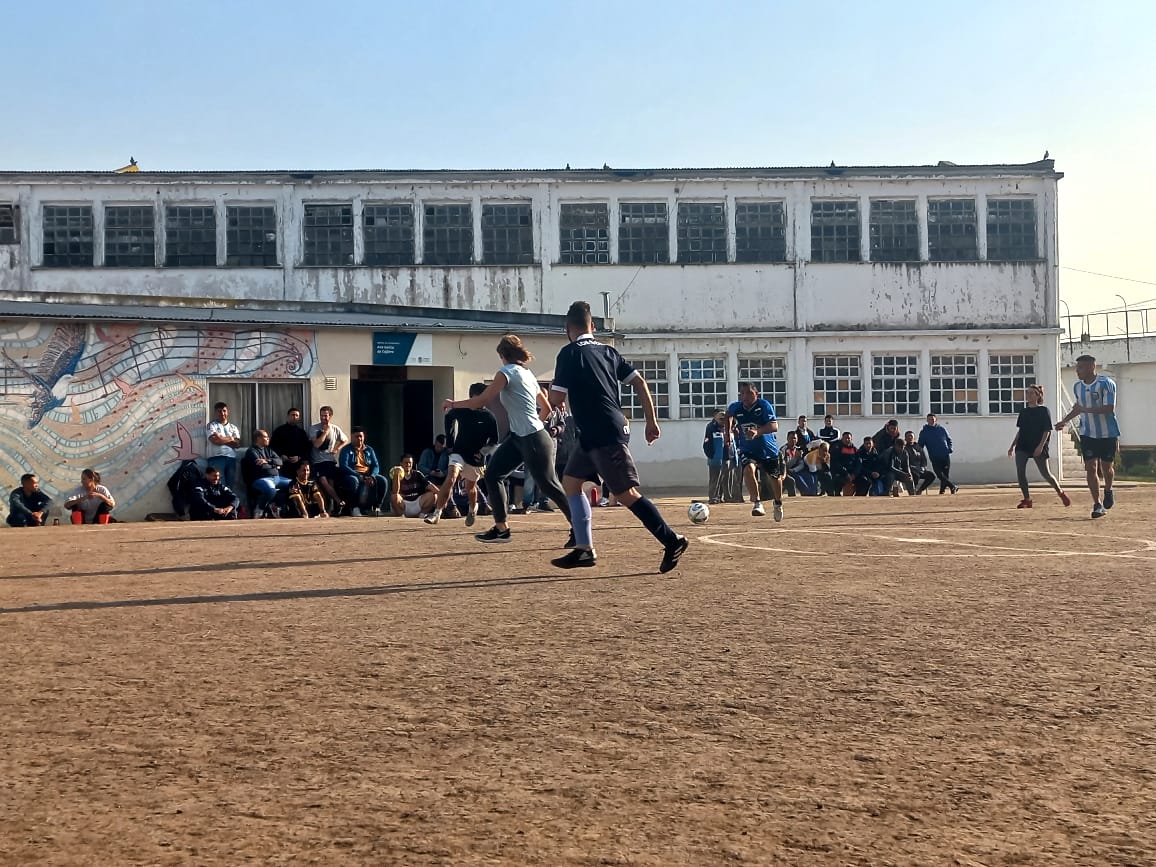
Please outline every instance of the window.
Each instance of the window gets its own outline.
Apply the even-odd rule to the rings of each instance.
[[[854,200],[812,201],[811,212],[811,227],[812,241],[811,260],[815,262],[857,262],[861,260],[858,202]]]
[[[19,240],[19,206],[12,204],[0,204],[0,244],[17,244]]]
[[[870,205],[870,240],[871,262],[906,262],[920,260],[917,216],[915,202],[910,200],[871,200]]]
[[[277,265],[277,232],[275,210],[272,206],[235,206],[227,208],[227,265],[257,267]]]
[[[989,412],[993,414],[1015,414],[1026,404],[1026,387],[1036,382],[1035,361],[1035,354],[994,354],[990,355],[988,386]]]
[[[368,204],[364,206],[362,215],[365,249],[364,263],[371,266],[390,267],[410,266],[416,263],[415,244],[415,222],[413,205],[408,203],[391,204]]]
[[[988,248],[987,257],[989,261],[1016,261],[1037,259],[1035,201],[1030,199],[988,199],[987,204],[987,234]]]
[[[560,238],[560,253],[559,260],[561,264],[609,264],[609,209],[606,203],[563,203],[561,207],[559,232]]]
[[[289,408],[296,407],[302,409],[307,428],[310,416],[306,402],[308,382],[278,382],[243,380],[209,381],[206,418],[211,418],[211,409],[219,400],[229,405],[229,420],[238,426],[243,444],[251,444],[253,432],[258,429],[272,430],[284,423]]]
[[[104,266],[109,267],[153,267],[155,263],[155,226],[153,206],[109,206],[105,208],[105,247]]]
[[[919,415],[921,403],[919,369],[919,357],[914,355],[875,355],[872,359],[872,414],[889,416]]]
[[[482,217],[483,260],[486,264],[507,265],[525,265],[534,263],[532,219],[532,206],[528,203],[511,204],[482,204]]]
[[[728,406],[728,391],[726,375],[726,358],[679,358],[679,369],[680,418],[692,418],[703,419],[710,418],[717,409]]]
[[[759,395],[773,405],[777,418],[785,418],[787,410],[786,399],[786,358],[779,356],[739,358],[738,367],[738,376],[739,382],[749,381],[754,383],[759,390]]]
[[[304,209],[304,243],[303,264],[307,266],[348,266],[354,264],[353,218],[351,204],[305,204]]]
[[[620,203],[619,264],[643,264],[666,263],[670,261],[667,205],[663,202],[651,203]]]
[[[666,359],[631,359],[630,363],[646,381],[654,401],[656,414],[659,419],[670,419],[669,396],[669,381]],[[620,395],[624,413],[628,419],[644,419],[645,417],[635,389],[630,384],[620,384]]]
[[[979,404],[977,363],[975,354],[963,354],[959,355],[931,355],[930,387],[931,391],[929,412],[942,415],[978,414]]]
[[[931,261],[974,261],[978,259],[976,240],[976,218],[975,201],[971,199],[928,200],[928,229],[929,257]]]
[[[861,416],[863,408],[862,397],[861,358],[857,356],[826,355],[814,357],[813,403],[812,412],[815,417],[821,418],[826,415],[838,416]]]
[[[92,210],[90,206],[43,206],[43,253],[42,264],[46,267],[92,267],[94,263],[94,235]]]
[[[165,266],[170,267],[210,267],[216,265],[216,231],[215,210],[213,206],[169,206],[165,210],[166,235]]]
[[[736,261],[754,263],[786,261],[786,229],[785,208],[782,202],[738,202],[735,207],[736,233]]]
[[[471,265],[473,261],[473,231],[472,210],[469,204],[426,205],[424,213],[424,264],[442,266]]]
[[[725,263],[727,259],[726,213],[724,203],[707,203],[685,202],[678,205],[677,216],[677,261],[681,264]]]

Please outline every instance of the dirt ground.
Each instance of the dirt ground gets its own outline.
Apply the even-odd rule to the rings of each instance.
[[[716,506],[707,525],[689,526],[685,498],[659,501],[668,517],[694,540],[679,570],[660,577],[658,546],[624,508],[595,510],[598,567],[564,573],[549,566],[567,535],[560,515],[515,516],[512,544],[483,546],[457,519],[430,529],[416,520],[376,519],[59,527],[0,532],[0,621],[4,681],[0,699],[0,863],[7,864],[789,865],[1150,865],[1156,862],[1156,624],[1156,487],[1119,487],[1116,509],[1093,525],[1086,490],[1069,510],[1041,492],[1032,511],[1017,511],[1018,491],[986,489],[902,499],[790,499],[781,526],[738,505]]]

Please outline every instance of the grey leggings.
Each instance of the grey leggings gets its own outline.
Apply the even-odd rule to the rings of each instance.
[[[1034,461],[1043,479],[1058,493],[1061,487],[1050,471],[1047,456],[1034,457],[1028,452],[1018,450],[1014,453],[1018,482],[1025,500],[1030,499],[1030,492],[1026,472],[1027,463],[1030,459]]]
[[[526,436],[519,436],[511,433],[499,446],[491,458],[484,477],[487,493],[496,523],[505,523],[507,516],[507,497],[504,481],[521,464],[525,464],[527,474],[535,480],[539,494],[549,498],[570,521],[569,502],[560,484],[554,468],[553,441],[547,430],[543,429]]]

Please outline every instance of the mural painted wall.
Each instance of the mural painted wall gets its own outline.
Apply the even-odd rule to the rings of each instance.
[[[75,487],[85,466],[97,469],[116,498],[119,513],[131,513],[133,504],[158,485],[163,486],[181,460],[203,456],[208,380],[212,378],[265,379],[283,380],[309,377],[316,364],[316,333],[310,330],[230,330],[131,323],[109,325],[0,321],[0,481],[6,511],[8,493],[30,469],[41,477],[41,486],[55,500]]]

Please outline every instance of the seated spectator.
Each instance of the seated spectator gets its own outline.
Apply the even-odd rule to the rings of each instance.
[[[233,520],[238,517],[239,498],[233,490],[223,483],[221,471],[215,466],[210,465],[205,472],[203,482],[195,488],[190,508],[190,519],[194,521]]]
[[[817,438],[815,433],[807,427],[808,421],[807,415],[799,415],[797,422],[797,426],[795,431],[798,441],[797,445],[800,449],[804,449],[808,446],[810,442]]]
[[[352,479],[340,485],[338,477],[348,472],[341,469],[337,463],[339,451],[351,441],[343,430],[332,421],[333,409],[329,406],[322,406],[319,411],[319,423],[310,428],[311,454],[310,452],[311,475],[324,493],[334,504],[335,512],[340,513],[346,506],[344,495],[355,483]]]
[[[438,434],[431,447],[427,447],[421,454],[416,467],[424,476],[435,484],[441,487],[448,476],[448,466],[451,452],[447,449],[447,440],[445,434]]]
[[[379,516],[389,489],[389,483],[381,473],[380,465],[374,449],[366,443],[366,433],[363,427],[353,427],[352,432],[352,443],[341,451],[339,463],[341,467],[347,471],[345,478],[356,480],[357,488],[343,493],[343,498],[348,502],[347,510],[353,516],[360,516],[362,503],[372,516]]]
[[[814,447],[808,450],[804,458],[808,470],[815,478],[817,495],[834,496],[834,486],[831,468],[831,456],[830,445],[824,440],[819,439],[816,443],[811,443]]]
[[[64,507],[71,511],[71,523],[76,525],[85,524],[109,524],[111,516],[111,512],[115,507],[115,500],[109,490],[101,484],[101,475],[93,469],[83,469],[80,486],[71,493],[64,503]]]
[[[264,430],[257,430],[254,434],[254,443],[243,455],[241,461],[241,473],[243,484],[253,506],[252,518],[276,517],[274,501],[277,491],[287,488],[292,480],[281,475],[282,457],[270,446],[270,434]]]
[[[21,486],[11,492],[9,499],[9,513],[5,521],[12,527],[32,527],[45,525],[51,500],[39,487],[38,477],[33,473],[25,473],[21,478]]]
[[[887,469],[887,483],[890,496],[899,497],[901,488],[912,491],[912,476],[909,456],[901,439],[897,439],[894,444],[884,455],[884,459]]]
[[[298,464],[296,475],[290,486],[278,494],[283,502],[280,515],[285,518],[328,518],[329,514],[326,508],[325,496],[317,482],[311,478],[311,465],[305,460]]]
[[[853,496],[856,491],[856,481],[860,468],[858,450],[853,441],[853,434],[849,431],[843,431],[840,440],[832,450],[831,460],[832,486],[836,496]]]
[[[824,417],[824,425],[818,432],[818,438],[828,443],[832,449],[840,439],[841,434],[838,428],[834,427],[833,422],[833,418],[830,414]]]
[[[913,431],[907,431],[904,435],[904,445],[907,452],[911,470],[912,480],[912,487],[908,489],[910,494],[922,495],[925,491],[935,480],[935,474],[928,466],[928,459],[923,447],[917,441]]]
[[[876,450],[883,456],[895,443],[903,441],[898,420],[893,419],[888,421],[884,427],[876,433],[873,439]]]
[[[425,518],[433,511],[438,493],[438,488],[417,469],[412,455],[406,454],[399,459],[399,465],[392,468],[390,472],[391,491],[390,496],[390,504],[393,515],[401,517]]]
[[[862,448],[858,449],[859,469],[856,479],[856,496],[874,496],[886,494],[886,467],[872,437],[864,437]]]
[[[288,410],[286,422],[272,432],[269,445],[281,458],[280,475],[290,481],[296,477],[296,470],[299,463],[309,459],[312,451],[312,444],[308,433],[302,426],[302,413],[299,408],[293,407]]]

